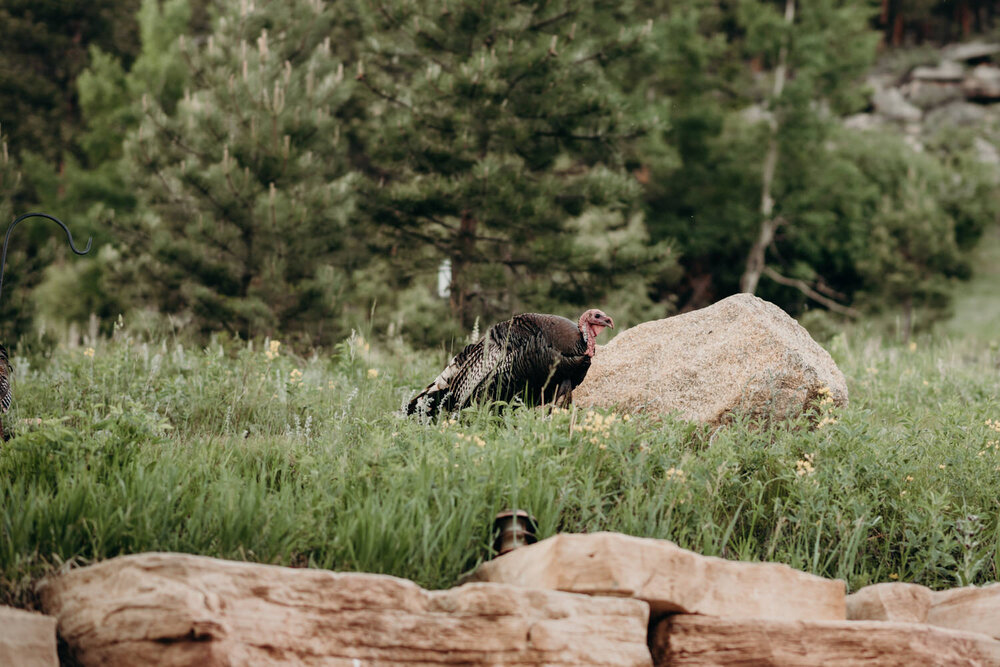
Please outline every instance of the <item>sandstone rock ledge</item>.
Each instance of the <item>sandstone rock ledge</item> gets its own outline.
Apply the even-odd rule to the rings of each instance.
[[[739,665],[759,667],[855,667],[861,665],[877,665],[881,667],[911,667],[919,665],[983,667],[1000,665],[1000,643],[984,635],[914,624],[871,621],[763,621],[759,619],[719,618],[679,614],[663,619],[651,634],[651,646],[655,665],[678,667],[704,667],[722,665]]]
[[[60,633],[83,665],[121,666],[144,665],[273,665],[448,664],[650,665],[647,639],[649,606],[637,600],[598,598],[492,584],[472,584],[445,591],[428,591],[407,580],[383,575],[353,574],[242,563],[182,554],[151,553],[112,559],[51,578],[39,585],[45,610],[58,618]]]
[[[1000,583],[980,587],[970,586],[935,592],[924,586],[909,583],[897,582],[877,584],[865,587],[847,597],[848,618],[858,620],[875,620],[925,623],[934,626],[986,634],[1000,640]]]
[[[16,667],[58,667],[56,635],[56,619],[42,614],[34,613],[8,607],[0,607],[0,665]]]
[[[562,534],[516,550],[481,565],[472,575],[473,579],[537,588],[607,596],[634,597],[648,602],[654,614],[676,612],[724,616],[782,619],[840,620],[846,619],[844,583],[795,570],[783,564],[742,562],[704,556],[681,548],[669,541],[635,537],[613,533]]]
[[[623,332],[597,351],[584,382],[574,391],[574,403],[581,407],[599,407],[663,413],[677,412],[685,419],[714,423],[723,422],[733,410],[778,419],[797,416],[825,387],[836,405],[847,404],[848,395],[845,378],[828,353],[798,323],[777,306],[749,294],[734,295],[704,309],[661,320],[646,322]]]

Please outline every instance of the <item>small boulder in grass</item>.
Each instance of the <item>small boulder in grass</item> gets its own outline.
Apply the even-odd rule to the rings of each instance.
[[[738,294],[700,310],[665,319],[647,322],[626,330],[597,351],[585,381],[574,391],[574,403],[584,408],[597,407],[661,413],[676,413],[685,419],[712,424],[724,423],[736,412],[772,419],[795,418],[816,400],[829,397],[836,406],[847,405],[848,393],[845,378],[828,353],[792,318],[775,305],[752,295]]]

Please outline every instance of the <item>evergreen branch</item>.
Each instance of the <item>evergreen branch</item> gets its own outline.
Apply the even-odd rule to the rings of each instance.
[[[402,22],[397,20],[392,17],[383,4],[379,3],[378,8],[388,22],[396,27],[396,29],[405,34],[412,40],[415,41],[415,35],[410,33]],[[445,71],[452,74],[452,69],[445,63],[432,55],[415,53],[416,54],[405,54],[412,58],[419,58],[426,57],[433,61]],[[417,35],[424,34],[428,40],[434,42],[439,49],[448,52],[455,53],[446,49],[440,45],[422,30],[421,30],[416,33]],[[397,53],[396,55],[405,55]]]
[[[147,116],[172,144],[203,160],[207,160],[207,155],[196,150],[188,146],[180,139],[180,135],[175,133],[165,125],[158,122],[154,114],[150,112]]]
[[[538,31],[552,24],[567,18],[575,16],[579,11],[574,9],[565,11],[562,13],[552,17],[527,26],[527,30]]]
[[[367,88],[376,95],[386,100],[399,105],[413,112],[412,106],[401,100],[391,95],[380,90],[373,86],[367,77],[361,76],[358,80]]]
[[[541,136],[570,139],[574,140],[598,142],[607,141],[610,139],[631,139],[643,136],[642,132],[636,132],[621,134],[603,134],[583,135],[550,131],[540,131],[533,132],[533,136]]]
[[[428,41],[432,46],[440,51],[442,51],[458,56],[469,56],[470,54],[460,52],[446,47],[424,30],[421,29],[417,31],[416,35],[422,37]]]
[[[243,224],[238,220],[239,216],[233,216],[231,208],[218,201],[206,187],[188,174],[182,175],[182,181],[193,187],[197,191],[218,210],[224,219],[230,222],[244,233],[248,228],[252,228],[252,224],[250,225]]]

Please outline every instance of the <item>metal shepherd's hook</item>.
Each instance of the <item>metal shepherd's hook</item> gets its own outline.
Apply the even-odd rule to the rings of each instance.
[[[65,224],[60,220],[51,215],[43,213],[28,213],[20,216],[13,221],[7,231],[3,245],[2,256],[0,256],[0,298],[2,294],[3,277],[9,240],[12,232],[16,225],[23,220],[32,217],[41,217],[46,218],[55,222],[66,232],[70,246],[73,252],[78,255],[85,255],[90,251],[93,239],[89,236],[85,249],[81,251],[74,244],[71,232]]]

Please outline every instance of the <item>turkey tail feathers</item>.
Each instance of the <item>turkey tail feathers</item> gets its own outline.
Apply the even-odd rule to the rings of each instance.
[[[431,416],[439,413],[442,409],[451,410],[461,403],[460,397],[471,366],[470,361],[482,357],[482,340],[467,346],[458,354],[453,357],[438,377],[408,403],[406,410],[406,415],[420,414]]]

